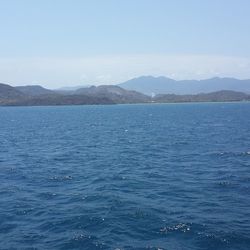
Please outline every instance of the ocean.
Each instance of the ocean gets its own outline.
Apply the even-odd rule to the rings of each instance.
[[[176,250],[181,249],[219,249],[246,250],[250,249],[250,103],[191,103],[183,104],[110,105],[41,107],[0,107],[0,249],[82,249],[86,250],[105,249],[121,250],[134,249]]]

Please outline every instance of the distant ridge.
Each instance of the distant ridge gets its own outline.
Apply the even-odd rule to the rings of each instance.
[[[250,95],[241,92],[237,92],[228,90],[222,90],[220,91],[208,93],[204,93],[192,95],[182,95],[168,94],[164,94],[156,95],[153,99],[153,101],[159,103],[163,103],[192,102],[223,102],[244,101],[250,101]]]
[[[152,101],[150,97],[135,91],[126,90],[114,85],[93,86],[85,88],[81,88],[74,91],[67,91],[59,92],[46,89],[38,85],[32,85],[17,87],[12,87],[3,83],[0,87],[0,105],[32,106],[43,105],[74,105],[97,104],[114,104],[137,103],[143,103]]]
[[[14,87],[18,90],[24,94],[32,96],[36,96],[45,95],[54,94],[54,91],[47,89],[39,85],[29,85],[25,86],[22,86]]]
[[[246,101],[250,101],[250,94],[244,93],[239,91],[223,90],[206,93],[180,95],[168,93],[168,94],[161,93],[151,97],[136,91],[124,89],[116,85],[110,85],[92,86],[87,88],[83,88],[73,91],[61,93],[46,89],[40,86],[29,86],[15,87],[5,84],[0,84],[0,105],[3,106],[9,105],[18,106],[57,105],[77,105],[100,104],[122,104],[145,103],[165,103],[188,102],[213,102]]]
[[[218,91],[223,90],[229,90],[250,93],[250,80],[241,80],[233,78],[222,78],[216,77],[204,80],[183,80],[177,81],[163,76],[159,77],[147,76],[140,76],[142,77],[135,78],[119,84],[117,85],[123,88],[130,90],[134,90],[143,93],[147,95],[166,94],[191,94],[206,93]]]
[[[86,85],[71,86],[67,86],[55,89],[52,91],[59,93],[75,93],[73,92],[81,88],[87,88],[92,86],[88,84]]]
[[[75,94],[83,94],[93,96],[99,96],[108,98],[114,102],[117,103],[140,103],[149,102],[150,98],[147,96],[141,93],[135,91],[127,90],[115,85],[103,85],[99,86],[92,86],[88,88],[82,88],[75,91]]]

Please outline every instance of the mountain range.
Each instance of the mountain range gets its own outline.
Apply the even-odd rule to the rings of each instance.
[[[142,77],[135,78],[119,84],[117,85],[123,88],[140,92],[150,96],[160,94],[182,94],[180,95],[205,93],[214,92],[222,90],[229,90],[250,93],[250,80],[241,80],[233,78],[222,78],[216,77],[204,80],[182,80],[178,81],[163,76],[159,77],[147,76],[140,76]]]
[[[126,90],[114,85],[94,86],[83,88],[78,89],[72,92],[71,90],[62,92],[58,91],[53,91],[36,85],[32,86],[32,85],[27,86],[15,87],[5,84],[0,84],[0,105],[30,106],[33,105],[73,105],[96,104],[102,104],[135,103],[142,103],[150,101],[150,97],[135,91]]]
[[[7,84],[0,84],[0,105],[14,105],[18,106],[45,105],[73,105],[96,104],[114,104],[137,103],[150,103],[154,102],[158,103],[175,102],[206,102],[211,101],[215,102],[222,101],[250,101],[250,80],[239,80],[231,78],[213,78],[199,81],[195,80],[177,81],[164,77],[143,76],[117,85],[106,85],[85,87],[81,87],[74,89],[67,88],[56,90],[46,89],[39,85],[32,85],[13,87]]]

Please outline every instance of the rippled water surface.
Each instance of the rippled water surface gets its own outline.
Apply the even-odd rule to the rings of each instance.
[[[123,105],[105,106],[26,107],[18,107],[0,108],[0,249],[114,249],[118,250],[133,249],[250,249],[250,103],[226,104],[212,104]]]

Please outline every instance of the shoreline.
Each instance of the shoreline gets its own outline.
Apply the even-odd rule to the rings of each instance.
[[[0,108],[9,107],[52,107],[63,107],[82,106],[115,106],[120,105],[118,106],[133,105],[160,105],[167,104],[165,105],[182,104],[237,104],[244,104],[242,103],[246,104],[250,103],[250,101],[246,100],[247,101],[207,101],[201,102],[203,101],[191,102],[155,102],[137,103],[122,103],[104,104],[69,104],[63,105],[65,104],[51,105],[8,105],[0,105]]]

